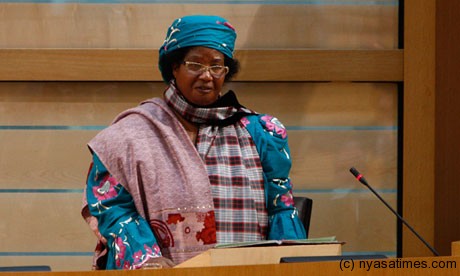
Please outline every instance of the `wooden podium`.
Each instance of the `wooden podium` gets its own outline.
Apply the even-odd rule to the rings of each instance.
[[[391,276],[436,275],[460,275],[458,264],[460,265],[460,257],[447,256],[449,257],[433,257],[413,258],[391,259],[386,260],[386,262],[399,260],[400,263],[405,262],[407,267],[395,268],[388,267],[384,268],[360,268],[356,260],[353,268],[349,266],[345,267],[340,261],[323,262],[294,263],[230,266],[191,267],[185,268],[164,269],[150,270],[118,271],[97,271],[63,272],[22,272],[2,273],[1,276],[89,276],[174,276],[236,276],[299,275],[348,275],[359,276],[374,275]],[[407,264],[414,264],[417,262],[424,262],[430,266],[425,268],[408,267]],[[436,268],[431,266],[433,263],[442,264],[450,264],[450,267]]]
[[[175,267],[177,268],[194,267],[223,266],[248,265],[271,264],[278,264],[281,257],[310,256],[332,256],[341,255],[342,242],[330,242],[330,243],[296,245],[257,246],[230,248],[217,248],[211,249]]]
[[[398,276],[427,275],[460,275],[460,256],[427,257],[407,258],[391,258],[379,260],[356,260],[347,262],[342,260],[321,262],[291,263],[279,263],[279,258],[288,256],[329,255],[341,255],[341,243],[330,243],[326,244],[302,245],[270,246],[234,248],[212,249],[172,269],[167,269],[124,271],[90,271],[46,272],[23,272],[1,273],[2,276],[95,276],[145,276],[149,275],[168,276],[180,276],[184,275],[191,276],[240,276],[293,275],[344,275],[363,276],[367,275]]]

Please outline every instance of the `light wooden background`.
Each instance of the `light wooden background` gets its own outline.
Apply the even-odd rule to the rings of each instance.
[[[95,239],[80,216],[81,196],[90,159],[86,146],[87,141],[112,120],[115,115],[149,97],[160,96],[165,84],[159,82],[108,82],[2,81],[0,85],[0,230],[0,265],[33,264],[48,264],[55,270],[89,270]],[[244,105],[261,112],[275,115],[287,126],[294,163],[292,174],[296,194],[309,196],[315,200],[309,237],[334,236],[345,242],[344,251],[351,253],[377,253],[394,255],[396,250],[396,222],[393,215],[370,193],[352,178],[348,170],[353,165],[364,173],[373,186],[396,208],[398,100],[396,83],[383,82],[262,82],[240,81],[236,80],[226,87],[236,91]],[[365,1],[355,1],[356,5],[277,5],[221,4],[217,5],[187,4],[0,4],[0,48],[155,48],[161,45],[165,31],[175,17],[195,13],[219,14],[229,19],[238,31],[237,49],[286,49],[307,48],[330,49],[393,49],[397,47],[398,6],[392,1],[379,5],[364,5]]]

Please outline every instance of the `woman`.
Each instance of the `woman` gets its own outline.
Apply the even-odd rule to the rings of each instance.
[[[285,128],[276,119],[267,115],[260,115],[240,105],[232,90],[222,95],[222,86],[238,72],[238,61],[232,58],[236,34],[234,28],[223,17],[196,15],[176,19],[168,30],[164,44],[160,47],[159,66],[164,80],[168,85],[163,97],[146,100],[137,107],[121,113],[108,128],[100,132],[88,145],[93,156],[93,162],[88,175],[83,215],[99,238],[94,269],[133,269],[151,267],[171,267],[219,244],[274,239],[305,239],[305,231],[293,206],[291,181],[288,176],[291,164]]]

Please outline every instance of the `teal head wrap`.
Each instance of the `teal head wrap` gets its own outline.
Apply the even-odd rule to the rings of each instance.
[[[225,19],[219,16],[205,15],[192,15],[176,19],[168,29],[163,45],[160,47],[159,52],[160,58],[165,55],[177,49],[192,46],[202,46],[218,50],[228,57],[233,59],[233,53],[236,36],[235,28]],[[160,71],[162,70],[160,66]]]
[[[192,15],[176,19],[168,29],[164,42],[159,51],[161,56],[180,48],[191,46],[202,46],[212,48],[220,51],[228,57],[232,58],[236,36],[235,28],[225,19],[219,16],[199,15]]]

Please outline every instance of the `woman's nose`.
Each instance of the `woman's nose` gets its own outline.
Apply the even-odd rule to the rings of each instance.
[[[213,78],[209,70],[209,68],[205,68],[207,69],[203,71],[199,76],[199,78],[203,79],[212,80]]]

